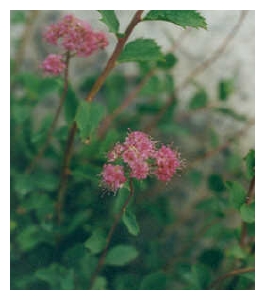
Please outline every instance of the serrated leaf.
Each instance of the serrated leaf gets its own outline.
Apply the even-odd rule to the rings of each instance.
[[[157,67],[165,70],[169,70],[169,69],[173,68],[178,61],[177,57],[174,54],[170,53],[169,53],[164,56],[164,61],[158,61],[157,63]]]
[[[121,54],[118,59],[118,62],[127,62],[134,61],[141,62],[152,61],[156,61],[163,60],[163,55],[160,49],[160,48],[155,41],[151,39],[146,39],[140,38],[126,44]]]
[[[245,190],[240,183],[236,182],[227,181],[226,184],[225,184],[228,189],[229,193],[229,199],[234,208],[240,209],[241,205],[244,204],[246,196],[246,192]]]
[[[188,26],[198,28],[202,28],[207,29],[207,24],[205,18],[199,13],[193,10],[152,10],[145,16],[143,20],[146,21],[165,21],[170,22],[183,27],[185,28]]]
[[[247,223],[254,223],[255,221],[255,202],[253,202],[249,204],[243,204],[240,208],[240,214],[243,221]]]
[[[106,264],[114,266],[123,266],[129,263],[133,260],[138,256],[138,252],[133,246],[127,245],[118,245],[109,250],[109,251],[106,257]]]
[[[194,95],[191,99],[189,104],[189,108],[192,109],[198,109],[206,106],[208,101],[208,97],[206,92],[205,90],[201,90],[194,94]]]
[[[254,177],[255,173],[255,150],[251,149],[248,153],[245,158],[244,157],[246,163],[246,167],[247,169],[246,168],[247,177],[248,179],[252,179]]]
[[[137,236],[139,234],[140,230],[139,226],[137,222],[136,216],[128,209],[126,209],[123,215],[122,220],[124,224],[127,228],[129,232],[130,233],[135,236]]]
[[[96,229],[92,234],[90,238],[86,240],[84,246],[91,251],[92,254],[96,254],[101,252],[104,248],[106,244],[106,237],[104,232],[100,229]]]
[[[92,134],[98,126],[100,122],[105,114],[105,107],[102,105],[98,103],[94,102],[89,103],[87,102],[81,102],[78,107],[77,112],[75,118],[76,123],[77,121],[77,126],[80,131],[80,136],[82,140],[84,140],[91,136]]]
[[[100,20],[108,26],[110,32],[117,34],[119,30],[119,22],[117,18],[114,10],[98,10],[102,17]]]

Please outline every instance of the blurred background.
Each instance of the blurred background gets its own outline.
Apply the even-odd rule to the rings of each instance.
[[[107,233],[123,194],[102,196],[98,175],[105,161],[107,151],[118,141],[122,141],[128,128],[145,131],[156,139],[178,147],[186,167],[167,186],[152,179],[142,182],[135,189],[135,211],[141,230],[139,237],[128,236],[125,226],[120,224],[111,244],[129,243],[135,246],[140,253],[135,262],[121,268],[105,267],[95,289],[206,289],[218,276],[236,268],[244,268],[254,263],[254,224],[248,224],[249,244],[244,248],[239,242],[242,221],[239,213],[228,203],[229,191],[225,183],[229,181],[239,182],[247,193],[249,186],[245,158],[250,149],[255,149],[254,118],[255,110],[255,11],[199,11],[206,19],[208,29],[182,28],[166,22],[143,22],[137,25],[129,41],[141,37],[155,39],[164,54],[170,54],[174,59],[170,67],[151,71],[153,66],[146,66],[136,63],[121,64],[116,67],[96,98],[105,106],[108,115],[114,116],[110,123],[103,122],[100,126],[98,136],[89,147],[77,141],[72,169],[74,176],[70,179],[65,211],[65,237],[59,245],[50,241],[57,229],[52,224],[59,169],[68,131],[67,116],[61,116],[50,147],[32,174],[25,176],[25,170],[36,154],[45,137],[49,123],[58,103],[58,82],[44,78],[39,66],[47,54],[58,51],[41,39],[45,27],[70,13],[90,23],[94,29],[106,32],[110,43],[106,49],[87,58],[76,58],[72,60],[69,75],[73,97],[79,100],[85,98],[92,85],[104,67],[116,44],[116,38],[100,20],[100,14],[96,11],[11,11],[11,209],[11,289],[87,289],[87,283],[98,258],[98,252],[90,249],[91,241],[85,244],[98,228]],[[253,276],[245,275],[225,281],[224,289],[254,289]],[[120,31],[124,32],[135,11],[117,10],[116,14],[120,22]],[[144,80],[143,86],[118,114],[114,112]]]

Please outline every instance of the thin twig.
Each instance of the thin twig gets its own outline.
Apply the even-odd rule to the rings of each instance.
[[[254,176],[251,181],[249,187],[247,194],[245,203],[248,205],[252,202],[255,191],[255,176]],[[240,244],[241,248],[244,248],[246,244],[247,240],[247,223],[243,221],[242,222],[241,227]]]
[[[66,67],[64,73],[64,84],[63,91],[60,98],[58,107],[57,107],[55,115],[51,125],[48,131],[45,142],[39,150],[36,156],[35,156],[25,172],[26,174],[30,174],[33,170],[35,167],[37,163],[42,157],[45,151],[49,145],[58,121],[63,105],[65,101],[68,90],[69,81],[68,80],[69,68],[70,58],[70,54],[71,53],[67,52],[65,61]]]
[[[247,267],[249,268],[244,268],[231,271],[221,276],[211,283],[208,289],[213,289],[226,279],[230,277],[237,276],[241,274],[249,273],[251,272],[255,272],[255,268],[253,267]]]
[[[95,96],[100,89],[104,83],[109,74],[115,66],[117,59],[122,51],[125,44],[133,30],[136,25],[141,21],[141,16],[144,10],[138,10],[133,17],[126,30],[124,35],[118,38],[118,42],[110,58],[109,59],[105,68],[100,75],[87,96],[85,101],[92,102]],[[57,207],[57,219],[59,224],[61,221],[61,213],[63,209],[63,205],[66,191],[67,187],[68,174],[70,173],[69,168],[73,152],[73,148],[74,138],[77,131],[77,125],[74,121],[73,124],[69,131],[67,143],[67,146],[64,152],[63,164],[61,173],[60,182],[58,190]]]
[[[121,219],[129,203],[134,191],[133,188],[132,180],[130,180],[130,193],[128,197],[124,203],[120,211],[116,216],[113,224],[109,231],[106,241],[106,244],[104,249],[98,261],[97,267],[96,268],[91,277],[89,285],[89,289],[92,289],[96,278],[100,272],[104,264],[108,250],[112,237],[115,231],[117,226]]]

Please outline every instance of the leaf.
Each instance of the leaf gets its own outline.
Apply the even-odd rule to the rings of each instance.
[[[140,288],[142,290],[166,290],[167,278],[166,274],[160,271],[158,271],[158,272],[146,275],[143,279],[141,283]]]
[[[226,79],[222,80],[221,80],[219,84],[219,99],[220,101],[224,101],[228,100],[229,96],[234,92],[234,80],[232,79]]]
[[[98,278],[97,276],[93,285],[92,290],[106,290],[107,288],[107,282],[106,278],[102,276],[98,276]]]
[[[218,269],[224,257],[224,255],[223,251],[217,248],[213,248],[209,249],[205,249],[200,256],[199,259],[200,262],[208,266],[214,270]]]
[[[226,189],[225,188],[222,177],[218,174],[212,174],[208,176],[208,188],[213,191],[216,192],[222,192]]]
[[[158,61],[157,64],[158,67],[165,70],[169,70],[169,69],[173,68],[178,61],[177,57],[175,57],[175,55],[171,53],[169,53],[164,56],[164,61]]]
[[[243,204],[240,208],[240,214],[243,221],[247,223],[254,223],[255,221],[255,202],[253,202],[249,204]]]
[[[137,236],[139,234],[140,230],[139,226],[137,222],[135,214],[128,209],[126,209],[123,215],[122,220],[125,225],[130,233],[135,236]]]
[[[109,250],[109,251],[106,257],[106,264],[114,266],[123,266],[129,263],[133,260],[138,256],[138,252],[133,246],[127,245],[118,245]]]
[[[194,266],[193,264],[190,270],[190,271],[184,273],[183,276],[186,282],[189,284],[187,288],[191,290],[192,289],[197,290],[201,290],[206,289],[210,282],[211,276],[210,272],[208,267],[202,264],[195,264]]]
[[[219,112],[223,114],[231,117],[238,121],[244,121],[246,120],[246,116],[239,114],[233,110],[232,109],[220,107],[221,108],[214,108],[213,111]]]
[[[248,179],[252,179],[254,177],[255,173],[255,150],[251,149],[248,153],[245,158],[244,157],[246,163],[246,167],[247,169],[246,168],[247,177]]]
[[[92,103],[84,102],[84,101],[79,104],[75,118],[75,120],[80,131],[80,136],[82,140],[85,140],[92,135],[92,134],[98,126],[100,122],[105,114],[105,110],[104,106],[96,102],[90,102]]]
[[[119,30],[119,22],[117,18],[114,10],[98,10],[102,17],[100,20],[108,26],[110,32],[117,34]]]
[[[90,238],[86,240],[84,246],[90,250],[92,254],[96,254],[101,252],[104,248],[106,244],[106,236],[102,229],[96,229],[92,234]]]
[[[76,96],[72,88],[69,86],[68,90],[64,104],[64,108],[65,118],[67,122],[67,123],[71,123],[74,120],[76,113],[78,105],[78,101]]]
[[[206,106],[208,101],[208,97],[206,91],[202,89],[196,93],[195,94],[191,99],[189,104],[189,108],[192,109],[198,109]]]
[[[188,26],[198,28],[202,28],[207,29],[207,24],[205,18],[199,13],[193,10],[151,10],[143,19],[143,21],[166,21],[181,26],[185,28]]]
[[[245,202],[246,194],[245,190],[240,183],[236,182],[227,181],[226,184],[225,184],[229,192],[229,199],[234,208],[240,209],[241,205]]]
[[[118,59],[118,62],[126,62],[135,61],[139,62],[152,61],[156,61],[163,60],[163,55],[160,49],[160,48],[155,41],[151,39],[146,39],[140,38],[126,44],[121,54]]]

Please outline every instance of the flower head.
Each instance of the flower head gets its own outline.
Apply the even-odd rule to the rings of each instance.
[[[66,67],[66,66],[61,55],[53,54],[49,54],[46,59],[42,62],[41,67],[44,71],[45,73],[54,75],[58,75],[63,72]]]
[[[110,190],[114,192],[115,192],[120,188],[121,188],[126,181],[126,176],[125,178],[124,173],[123,166],[117,165],[105,164],[103,168],[102,176],[103,178],[103,184]]]

